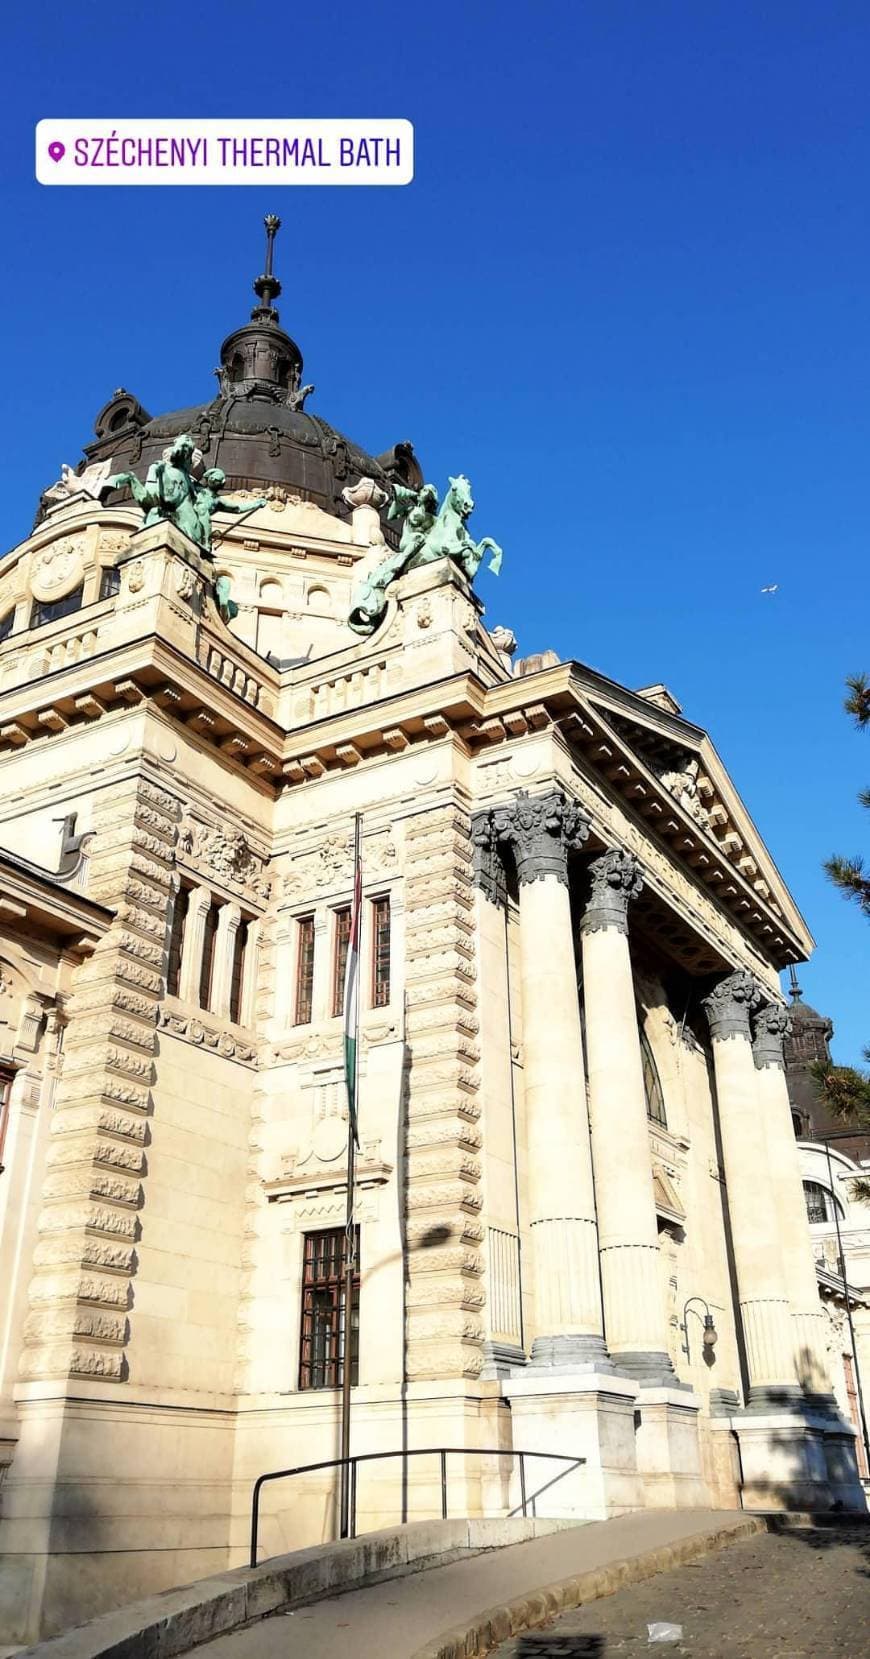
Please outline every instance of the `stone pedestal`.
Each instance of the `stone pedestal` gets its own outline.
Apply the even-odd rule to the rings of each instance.
[[[711,1502],[702,1469],[699,1436],[699,1405],[694,1395],[681,1389],[641,1388],[635,1407],[640,1419],[636,1433],[636,1451],[638,1470],[642,1478],[644,1506],[656,1508],[703,1507]]]
[[[582,1467],[555,1478],[561,1468],[569,1468],[546,1459],[525,1458],[525,1481],[528,1500],[536,1493],[535,1508],[536,1515],[577,1519],[603,1519],[644,1507],[644,1486],[637,1467],[635,1423],[636,1386],[627,1380],[593,1372],[547,1372],[533,1366],[501,1386],[511,1408],[513,1446],[525,1452],[545,1452],[586,1459]],[[520,1501],[518,1484],[511,1495],[514,1506]]]
[[[768,1414],[760,1411],[739,1413],[730,1419],[716,1419],[710,1426],[715,1431],[730,1427],[736,1433],[740,1451],[743,1507],[752,1510],[828,1510],[832,1501],[825,1445],[825,1418],[796,1411],[775,1411]]]

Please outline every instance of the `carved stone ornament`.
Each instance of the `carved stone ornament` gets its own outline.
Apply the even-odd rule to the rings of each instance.
[[[761,991],[755,978],[747,970],[738,970],[719,981],[703,1000],[712,1038],[721,1040],[740,1036],[750,1040],[750,1015],[758,1006],[761,1000]]]
[[[792,1022],[787,1007],[771,1002],[758,1010],[753,1020],[753,1052],[756,1068],[761,1069],[767,1066],[774,1066],[784,1070],[784,1041],[791,1029]]]
[[[326,836],[318,847],[293,857],[286,879],[286,890],[289,897],[306,896],[322,889],[345,885],[351,882],[353,871],[353,834],[347,831],[335,831]],[[390,831],[384,828],[364,836],[363,849],[363,865],[367,877],[392,874],[397,864],[397,850]]]
[[[178,838],[178,856],[186,861],[233,882],[255,893],[260,899],[267,901],[270,895],[271,885],[269,876],[265,872],[264,861],[250,846],[242,831],[207,825],[188,818],[181,825]]]
[[[489,810],[475,813],[471,819],[471,835],[473,854],[473,875],[474,883],[492,903],[503,906],[506,895],[505,871],[492,814]]]
[[[706,828],[710,820],[710,813],[704,806],[699,795],[699,782],[700,772],[698,759],[691,758],[683,770],[666,770],[658,772],[659,780],[668,791],[702,827]]]
[[[589,933],[613,928],[623,933],[628,933],[627,911],[630,900],[639,895],[643,887],[643,877],[637,860],[622,848],[615,848],[593,859],[589,867],[591,882],[590,895],[582,922],[582,932]]]
[[[567,860],[569,851],[578,850],[589,836],[589,820],[576,804],[559,791],[531,798],[525,791],[519,791],[511,804],[494,809],[492,816],[497,841],[512,848],[515,859],[518,879],[521,885],[552,876],[567,888],[568,882]]]
[[[356,485],[344,488],[341,493],[344,502],[353,508],[369,506],[378,510],[386,505],[389,498],[387,493],[371,477],[363,477]]]
[[[40,601],[46,602],[63,597],[82,581],[84,573],[85,536],[60,538],[33,556],[30,573],[30,587],[33,597]]]

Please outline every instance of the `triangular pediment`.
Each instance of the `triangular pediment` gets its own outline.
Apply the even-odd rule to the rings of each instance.
[[[605,684],[583,688],[594,716],[606,723],[620,743],[677,808],[680,816],[692,827],[690,864],[697,865],[705,856],[697,850],[707,843],[729,871],[727,883],[748,896],[737,903],[752,905],[752,895],[799,940],[807,955],[814,943],[772,857],[707,733],[658,700]]]

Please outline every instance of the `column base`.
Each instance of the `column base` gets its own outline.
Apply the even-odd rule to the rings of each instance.
[[[586,1370],[560,1373],[531,1365],[523,1373],[501,1383],[502,1396],[510,1403],[513,1445],[527,1453],[544,1452],[585,1459],[577,1470],[546,1459],[525,1458],[525,1483],[530,1512],[539,1516],[595,1520],[644,1508],[644,1485],[637,1467],[635,1419],[636,1386],[625,1380]],[[518,1503],[518,1490],[512,1490],[512,1504]]]
[[[532,1367],[557,1371],[611,1373],[615,1368],[602,1336],[595,1335],[569,1334],[563,1335],[538,1337],[533,1341],[530,1363]]]
[[[627,1376],[644,1387],[657,1387],[691,1391],[691,1385],[682,1383],[676,1375],[670,1355],[663,1351],[643,1351],[613,1352],[611,1358],[613,1367],[617,1374]]]
[[[525,1351],[517,1345],[488,1340],[484,1344],[484,1359],[480,1374],[482,1378],[489,1380],[507,1377],[518,1371],[522,1372],[528,1363]]]

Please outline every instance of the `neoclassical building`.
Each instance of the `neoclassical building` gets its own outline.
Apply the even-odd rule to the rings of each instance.
[[[836,1408],[783,1064],[782,969],[808,956],[813,940],[711,741],[661,685],[631,690],[552,652],[519,660],[509,627],[490,627],[465,573],[447,557],[398,574],[374,632],[349,629],[352,590],[398,548],[402,525],[387,505],[424,482],[410,444],[369,455],[305,408],[301,352],[280,325],[270,263],[251,320],[226,339],[213,401],[154,419],[124,390],[102,409],[82,466],[43,496],[34,530],[0,563],[0,1162],[0,1641],[23,1641],[123,1601],[245,1560],[252,1480],[263,1471],[338,1457],[347,1124],[341,1034],[355,814],[361,814],[363,899],[356,1278],[351,1312],[352,1450],[466,1447],[451,1463],[451,1512],[503,1514],[517,1502],[516,1467],[490,1449],[564,1452],[586,1461],[540,1498],[540,1511],[597,1518],[645,1506],[861,1505],[852,1427]],[[122,471],[142,481],[185,432],[247,517],[216,520],[213,558],[166,516],[148,524],[128,489],[104,486]],[[275,1484],[264,1507],[261,1550],[270,1555],[333,1535],[337,1479],[329,1472]],[[359,1529],[440,1512],[437,1460],[419,1459],[404,1490],[397,1461],[360,1471]],[[527,1477],[542,1486],[554,1472],[541,1462]]]

